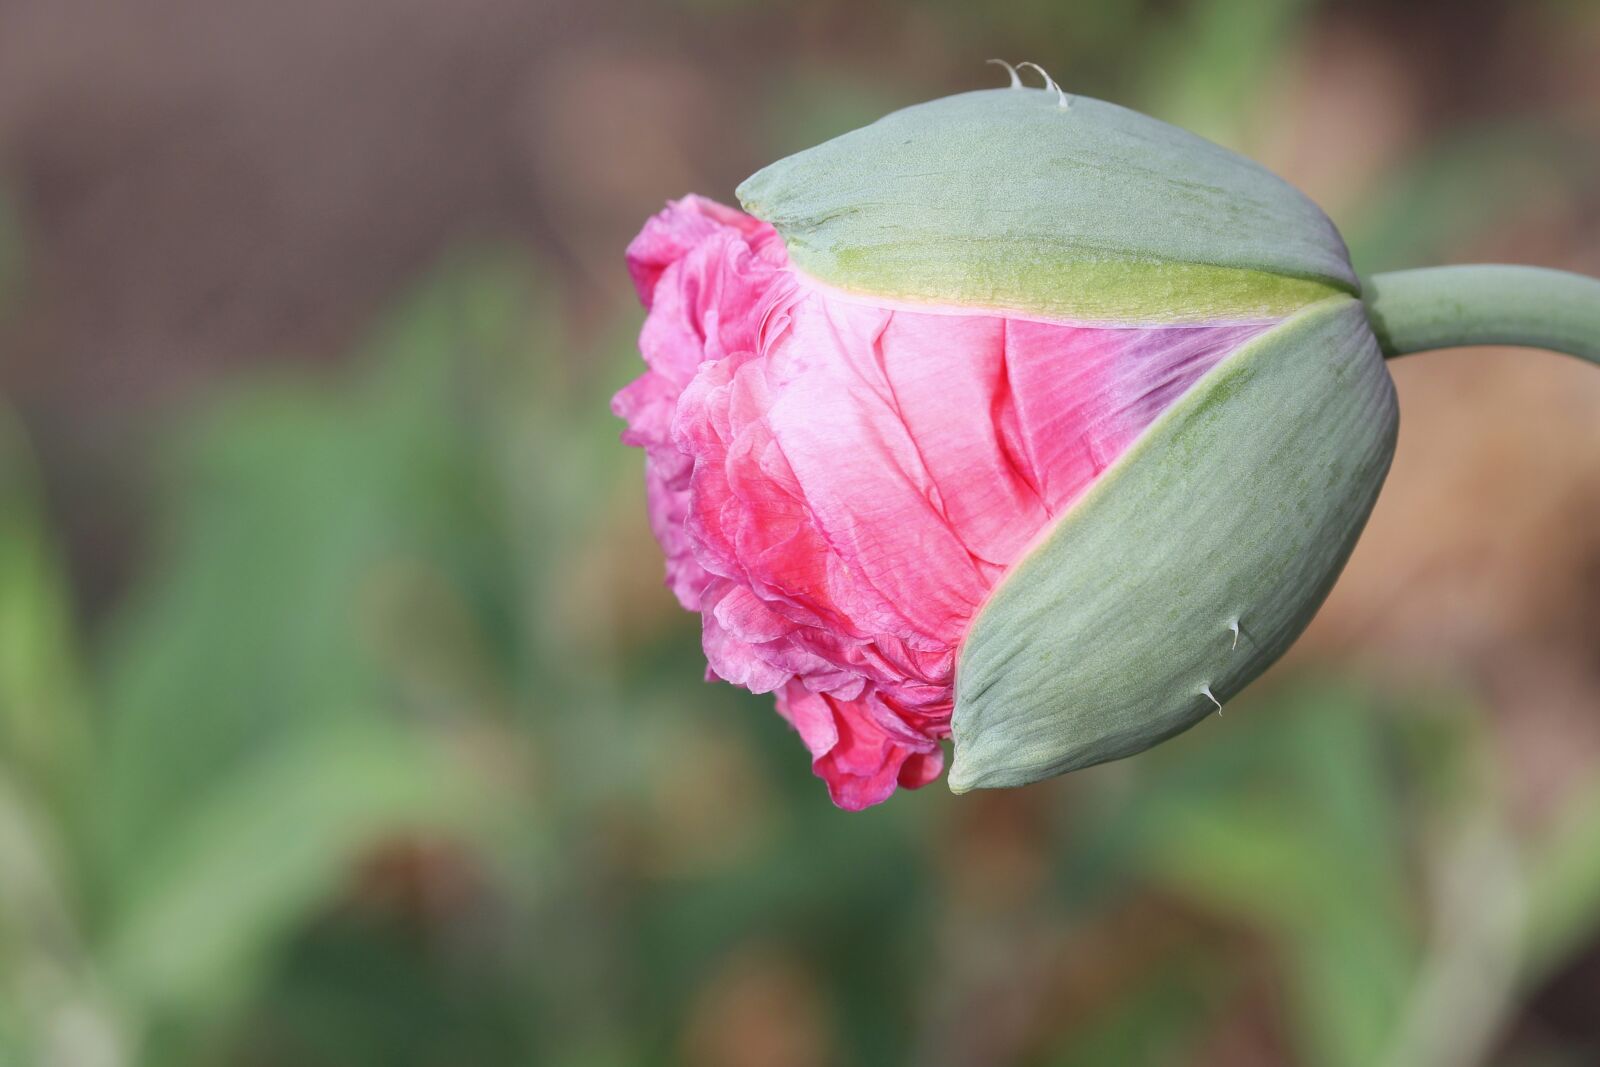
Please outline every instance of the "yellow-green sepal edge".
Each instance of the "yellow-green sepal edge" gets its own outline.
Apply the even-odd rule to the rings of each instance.
[[[1344,565],[1390,465],[1398,419],[1393,386],[1359,301],[1339,296],[1308,307],[1227,357],[1157,420],[1005,577],[976,617],[957,659],[951,789],[1019,785],[1142,751],[1208,716],[1279,657],[1304,629]]]
[[[1054,91],[1001,89],[964,93],[914,106],[763,168],[738,188],[744,208],[778,228],[794,264],[823,282],[863,294],[930,304],[967,306],[1086,322],[1139,324],[1271,320],[1332,295],[1360,291],[1341,237],[1320,209],[1296,189],[1259,165],[1186,131],[1113,104],[1078,96],[1063,108]]]

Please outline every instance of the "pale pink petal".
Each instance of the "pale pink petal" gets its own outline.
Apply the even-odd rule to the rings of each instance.
[[[986,576],[956,534],[939,491],[900,412],[881,359],[883,335],[894,312],[829,300],[815,293],[792,308],[792,324],[764,353],[773,396],[765,420],[796,478],[818,532],[840,564],[830,572],[828,598],[860,631],[890,633],[927,648],[957,643],[995,576]]]
[[[747,594],[737,586],[725,581],[713,581],[704,597],[702,623],[702,645],[710,669],[716,677],[758,693],[772,692],[781,688],[793,677],[793,673],[770,663],[760,655],[760,643],[751,641],[749,637],[725,626],[717,609],[725,601]]]

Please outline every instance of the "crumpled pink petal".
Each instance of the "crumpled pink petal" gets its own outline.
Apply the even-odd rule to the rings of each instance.
[[[1215,364],[1269,324],[1106,328],[952,309],[891,307],[827,289],[794,272],[774,228],[736,210],[691,195],[652,218],[628,249],[629,271],[649,312],[639,341],[649,371],[616,395],[612,409],[629,423],[623,441],[645,448],[650,522],[667,558],[667,581],[685,608],[701,613],[709,673],[759,693],[776,692],[778,709],[800,734],[836,805],[855,811],[939,776],[951,713],[956,652],[974,616],[1003,573],[1159,415]]]
[[[752,347],[761,312],[758,296],[782,279],[787,260],[775,231],[746,214],[691,195],[650,220],[628,248],[627,265],[643,302],[651,311],[640,337],[640,347],[649,370],[614,396],[611,410],[628,422],[624,443],[644,448],[647,454],[647,488],[651,526],[667,557],[668,584],[686,610],[697,610],[707,576],[695,561],[684,531],[693,459],[678,451],[670,435],[677,402],[702,361]]]

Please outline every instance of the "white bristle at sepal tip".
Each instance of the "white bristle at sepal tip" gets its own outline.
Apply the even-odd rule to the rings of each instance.
[[[1016,65],[1019,70],[1025,67],[1035,69],[1044,79],[1046,90],[1055,92],[1057,96],[1058,107],[1064,110],[1071,106],[1071,98],[1055,81],[1047,71],[1037,64],[1030,61],[1025,61]]]
[[[1009,88],[1014,89],[1020,89],[1024,87],[1017,69],[1014,65],[1002,59],[994,58],[986,61],[987,64],[1000,65],[1004,67],[1008,73],[1010,79]]]

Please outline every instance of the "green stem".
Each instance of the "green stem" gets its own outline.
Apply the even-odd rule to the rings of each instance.
[[[1373,275],[1363,280],[1363,297],[1383,353],[1389,357],[1440,348],[1481,345],[1514,345],[1551,349],[1600,363],[1600,279],[1557,270],[1507,265],[1466,265],[1407,270]]]

